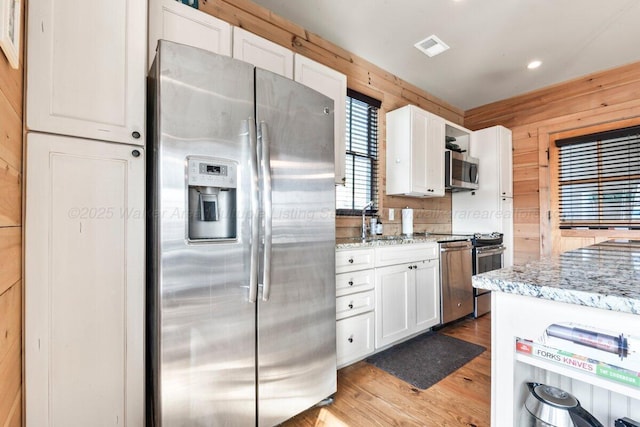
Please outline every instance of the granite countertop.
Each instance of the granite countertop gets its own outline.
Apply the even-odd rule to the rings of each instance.
[[[518,265],[473,276],[473,287],[552,300],[561,302],[635,314],[640,314],[640,241],[624,240],[613,240],[563,253],[557,256],[545,258],[522,265]]]
[[[360,248],[365,247],[373,247],[397,245],[425,243],[432,242],[439,242],[469,240],[474,236],[470,235],[442,234],[428,233],[417,233],[410,236],[403,235],[397,236],[383,236],[367,237],[364,241],[360,238],[340,238],[336,239],[336,249]]]

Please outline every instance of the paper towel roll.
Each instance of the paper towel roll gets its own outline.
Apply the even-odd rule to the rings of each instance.
[[[413,233],[413,209],[407,208],[403,209],[402,210],[402,234],[407,235],[412,235]]]

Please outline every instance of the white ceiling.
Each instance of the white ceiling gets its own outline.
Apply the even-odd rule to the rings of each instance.
[[[258,4],[384,69],[458,108],[466,110],[591,73],[612,68],[640,60],[640,0],[252,0]],[[438,35],[451,49],[430,59],[412,45],[432,34]],[[542,60],[542,66],[535,70],[528,70],[526,66],[533,59]]]

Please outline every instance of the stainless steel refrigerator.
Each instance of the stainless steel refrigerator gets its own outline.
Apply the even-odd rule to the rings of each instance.
[[[148,150],[148,368],[148,424],[156,426],[271,426],[279,423],[332,395],[336,390],[335,287],[335,198],[334,194],[333,101],[300,84],[247,63],[172,42],[160,41],[149,79],[150,138]]]

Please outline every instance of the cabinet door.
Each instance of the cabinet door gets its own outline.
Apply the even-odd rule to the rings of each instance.
[[[393,266],[376,269],[375,321],[376,349],[389,345],[411,334],[415,328],[415,276],[412,263]]]
[[[144,425],[144,259],[144,155],[142,148],[73,138],[29,133],[27,137],[26,169],[25,262],[25,362],[26,426],[89,426],[99,424],[138,426]]]
[[[433,172],[429,170],[428,159],[429,155],[427,141],[429,134],[429,116],[427,112],[417,108],[411,108],[411,192],[426,195],[431,191],[429,180]]]
[[[444,155],[445,133],[445,120],[417,107],[410,105],[387,113],[387,195],[405,195],[417,197],[439,197],[444,196]]]
[[[416,331],[420,331],[425,330],[440,323],[440,297],[439,274],[439,263],[437,258],[416,263],[415,273],[416,277],[416,296],[415,300],[416,310]]]
[[[288,78],[293,79],[293,60],[294,56],[293,52],[286,48],[238,27],[233,27],[233,57],[240,60],[250,63],[260,68],[270,71]]]
[[[27,54],[29,67],[27,73],[27,129],[96,139],[143,145],[145,140],[146,34],[146,2],[119,0],[100,2],[32,0],[28,2],[29,21]]]
[[[502,224],[501,231],[503,234],[503,242],[506,248],[504,255],[504,263],[503,267],[510,267],[513,265],[514,247],[513,212],[513,199],[508,197],[501,197],[500,202],[500,208]]]
[[[508,129],[501,126],[497,126],[498,137],[497,140],[499,145],[498,149],[500,162],[499,168],[500,178],[499,184],[500,190],[500,195],[506,197],[513,197],[513,172],[512,149],[512,132]]]
[[[148,49],[149,59],[148,64],[150,68],[154,58],[158,39],[164,39],[204,49],[222,55],[231,56],[232,26],[226,22],[175,0],[149,0],[149,40]]]
[[[362,359],[374,351],[374,340],[373,336],[374,322],[374,317],[373,312],[369,312],[360,315],[336,321],[336,349],[337,367],[340,368],[348,364]]]
[[[427,196],[444,196],[445,192],[444,185],[444,155],[445,133],[445,120],[442,118],[433,114],[429,114],[426,149],[427,149],[426,163],[427,185]]]
[[[335,183],[344,185],[346,180],[345,175],[345,108],[347,85],[347,80],[345,75],[299,54],[295,54],[294,61],[294,79],[299,82],[329,97],[334,100],[334,125],[335,173]]]

